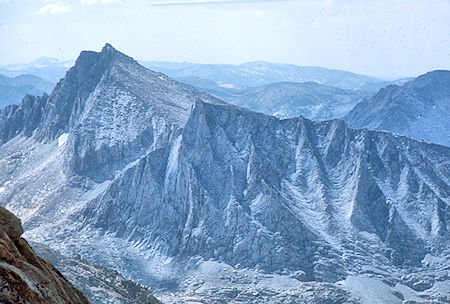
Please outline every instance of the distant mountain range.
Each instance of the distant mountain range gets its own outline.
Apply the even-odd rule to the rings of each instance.
[[[386,86],[393,83],[405,83],[409,78],[401,79],[393,81],[387,81],[374,77],[356,74],[350,72],[316,67],[300,66],[289,64],[281,64],[264,62],[260,61],[244,63],[239,65],[221,64],[163,63],[165,62],[148,62],[142,61],[141,64],[148,68],[165,74],[172,78],[193,77],[212,81],[219,85],[239,89],[251,88],[279,82],[313,82],[342,89],[359,90],[373,93]]]
[[[422,75],[415,79],[401,86],[391,85],[381,90],[373,97],[358,104],[345,118],[351,127],[359,128],[364,127],[371,129],[384,130],[399,134],[405,135],[417,139],[440,144],[450,146],[450,71],[438,70]]]
[[[210,65],[190,63],[160,62],[141,62],[146,66],[228,102],[260,112],[281,117],[294,117],[302,115],[307,118],[323,120],[343,117],[360,101],[365,97],[369,97],[380,88],[393,83],[400,84],[408,80],[386,81],[376,78],[347,72],[316,67],[303,67],[286,64],[276,64],[264,62],[252,62],[239,65]],[[26,73],[36,75],[52,82],[56,82],[63,77],[72,61],[62,61],[52,58],[43,57],[28,64],[17,64],[0,67],[0,74],[11,75],[18,75]],[[21,87],[3,87],[3,93],[0,97],[0,106],[17,103],[26,94],[39,95],[43,92],[47,92],[54,86],[47,82],[46,89],[37,88],[30,83]]]
[[[140,64],[155,71],[161,72],[172,78],[194,77],[212,81],[219,85],[243,89],[256,87],[279,82],[312,82],[344,89],[360,90],[373,93],[390,84],[403,84],[412,78],[406,78],[390,81],[370,76],[356,74],[350,72],[319,67],[298,66],[291,64],[279,64],[260,61],[244,63],[239,65],[223,64],[201,64],[185,62],[180,63],[172,62],[141,61]],[[0,66],[0,74],[10,77],[14,77],[24,74],[31,74],[53,83],[59,81],[73,64],[73,60],[62,61],[54,58],[42,57],[28,64],[22,63]]]
[[[175,79],[188,84],[232,104],[246,108],[258,112],[283,118],[291,118],[301,116],[315,120],[324,120],[344,117],[359,102],[366,98],[371,96],[371,94],[357,90],[346,90],[319,84],[312,82],[301,83],[289,82],[275,83],[247,89],[238,89],[231,87],[220,86],[209,80],[204,80],[194,77],[184,77]]]
[[[10,77],[14,77],[26,74],[29,74],[37,76],[51,83],[55,83],[59,81],[73,64],[74,62],[73,60],[63,61],[54,58],[46,57],[42,57],[26,64],[20,63],[0,66],[0,74],[6,76]]]
[[[429,302],[444,303],[450,301],[448,265],[450,258],[450,147],[426,143],[387,132],[349,128],[343,120],[313,121],[301,117],[283,119],[258,113],[230,104],[157,72],[150,71],[108,44],[99,52],[84,51],[49,96],[26,96],[20,105],[9,106],[0,111],[0,204],[5,205],[22,219],[28,239],[49,245],[68,257],[76,251],[90,262],[114,268],[127,277],[149,286],[161,301],[181,303],[400,303]],[[447,82],[436,82],[436,89]]]
[[[38,95],[42,95],[44,93],[49,93],[53,90],[54,84],[38,77],[33,75],[25,74],[11,78],[6,76],[0,75],[0,109],[8,105],[14,104],[18,104],[26,94]]]

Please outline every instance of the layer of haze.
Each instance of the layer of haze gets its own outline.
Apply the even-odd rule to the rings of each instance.
[[[105,0],[0,0],[0,66],[17,62],[28,62],[42,56],[64,59],[75,59],[81,50],[98,50],[107,42],[136,59],[158,61],[183,61],[203,63],[239,63],[258,60],[342,69],[358,73],[384,77],[414,76],[435,69],[450,69],[450,0],[303,0],[298,1],[182,0],[135,1]]]

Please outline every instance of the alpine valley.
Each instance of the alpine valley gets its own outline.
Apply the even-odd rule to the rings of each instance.
[[[228,104],[213,96],[141,66],[134,60],[106,44],[101,52],[83,51],[73,66],[58,83],[51,94],[38,97],[27,95],[19,105],[8,106],[0,111],[0,204],[15,213],[22,220],[27,240],[44,244],[66,256],[76,255],[87,270],[92,263],[115,269],[127,278],[149,287],[162,302],[194,303],[450,303],[450,148],[380,131],[349,128],[342,119],[316,122],[301,117],[282,119]],[[447,84],[437,75],[429,80],[431,91]],[[65,267],[65,277],[77,277],[69,273],[81,267]]]

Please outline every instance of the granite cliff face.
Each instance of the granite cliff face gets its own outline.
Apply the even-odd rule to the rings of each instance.
[[[20,222],[18,218],[4,208],[0,207],[0,283],[1,287],[0,294],[0,303],[36,303],[55,304],[72,303],[76,304],[80,303],[88,303],[88,301],[81,292],[74,288],[69,281],[67,281],[55,267],[47,261],[40,258],[26,241],[21,236],[23,230]]]
[[[67,255],[77,252],[91,261],[115,268],[125,275],[151,287],[159,298],[182,303],[192,301],[251,303],[275,302],[344,303],[364,302],[374,298],[387,302],[446,300],[447,263],[449,255],[450,151],[447,147],[424,143],[385,132],[351,129],[341,120],[314,122],[304,118],[282,119],[257,113],[228,104],[138,65],[135,61],[106,45],[100,53],[82,52],[76,64],[58,84],[50,96],[39,99],[43,104],[39,115],[28,115],[28,134],[18,113],[33,113],[26,104],[0,111],[0,134],[7,134],[0,149],[0,202],[21,216],[30,239],[49,244]]]
[[[404,135],[420,140],[450,146],[450,99],[450,71],[442,70],[437,70],[425,74],[401,86],[392,85],[380,90],[375,96],[358,104],[345,118],[351,127],[360,128],[364,127],[371,129],[384,130]]]

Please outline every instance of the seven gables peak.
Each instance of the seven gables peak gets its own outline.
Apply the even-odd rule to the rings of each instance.
[[[301,298],[308,279],[311,288],[332,291],[332,297],[350,297],[337,282],[352,282],[351,277],[368,271],[379,273],[388,291],[398,283],[414,285],[414,278],[401,279],[399,274],[408,269],[441,273],[438,263],[422,269],[422,260],[431,255],[442,261],[448,249],[449,213],[449,148],[419,142],[385,132],[351,129],[341,120],[315,122],[302,118],[280,119],[229,105],[187,86],[144,68],[125,55],[106,47],[102,52],[83,52],[75,65],[60,82],[50,96],[39,98],[30,97],[20,105],[0,112],[0,131],[11,130],[0,148],[0,200],[23,219],[28,239],[44,242],[68,255],[75,251],[95,262],[119,269],[126,275],[163,292],[191,293],[194,279],[211,276],[201,282],[203,299],[207,299],[233,278],[235,288],[249,289],[248,278],[252,277],[262,290],[274,289],[265,275],[295,287],[295,296]],[[23,116],[36,119],[25,133]],[[283,289],[279,289],[268,302],[273,302]],[[435,280],[446,281],[443,271]]]

